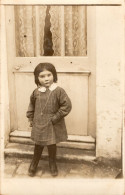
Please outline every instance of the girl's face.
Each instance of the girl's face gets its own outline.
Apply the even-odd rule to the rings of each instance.
[[[38,78],[40,85],[46,87],[47,88],[51,86],[53,82],[54,78],[53,79],[53,75],[50,71],[46,70],[43,70],[45,71],[40,72]]]

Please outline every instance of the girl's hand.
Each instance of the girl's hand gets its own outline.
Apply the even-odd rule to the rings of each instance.
[[[33,127],[33,121],[30,121],[30,127]]]

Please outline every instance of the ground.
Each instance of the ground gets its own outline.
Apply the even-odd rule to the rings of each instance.
[[[55,178],[92,178],[90,179],[99,178],[104,178],[113,179],[117,177],[120,172],[121,174],[121,170],[120,168],[109,165],[104,165],[106,164],[95,162],[97,161],[89,162],[86,161],[82,162],[76,162],[57,160],[57,164],[59,173],[57,177]],[[5,169],[4,174],[5,178],[29,178],[28,174],[28,170],[31,160],[31,159],[11,157],[6,157],[5,160]],[[40,160],[35,177],[36,178],[52,178],[49,169],[48,161],[43,159],[44,160]]]

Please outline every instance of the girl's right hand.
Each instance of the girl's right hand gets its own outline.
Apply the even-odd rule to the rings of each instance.
[[[30,121],[30,127],[33,127],[33,121]]]

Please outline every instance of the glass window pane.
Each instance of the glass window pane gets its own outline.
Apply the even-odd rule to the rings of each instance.
[[[87,25],[86,6],[66,6],[62,9],[63,6],[37,6],[37,10],[35,6],[15,6],[15,28],[16,50],[16,56],[21,57],[25,57],[48,56],[61,56],[64,50],[64,56],[87,56]]]
[[[84,6],[65,6],[64,16],[65,20],[65,55],[68,56],[86,56],[87,54],[87,32],[86,25],[87,21],[86,14],[86,7]]]
[[[16,49],[16,56],[23,57],[32,57],[36,56],[36,52],[35,54],[36,48],[36,37],[35,20],[35,7],[31,6],[15,6],[15,31]]]

